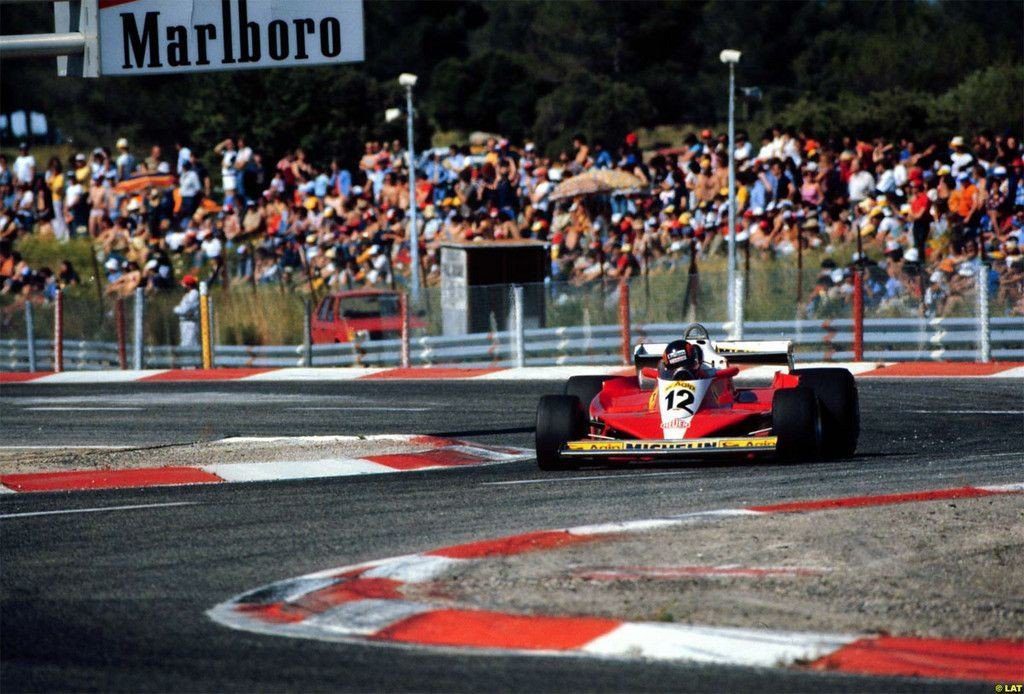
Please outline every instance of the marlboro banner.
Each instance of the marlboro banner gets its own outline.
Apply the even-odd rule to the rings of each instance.
[[[99,0],[100,73],[104,75],[128,75],[249,69],[356,62],[364,60],[363,9],[360,0]]]

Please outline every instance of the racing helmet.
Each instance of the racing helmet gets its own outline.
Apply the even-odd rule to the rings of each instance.
[[[672,341],[666,346],[659,364],[659,377],[664,379],[677,380],[693,380],[699,377],[700,368],[703,360],[703,354],[700,347],[681,339]]]

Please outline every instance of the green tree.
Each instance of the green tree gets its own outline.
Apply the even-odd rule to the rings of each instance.
[[[534,110],[538,95],[550,91],[550,85],[536,78],[523,58],[507,51],[489,50],[468,59],[449,58],[439,64],[432,73],[432,88],[425,98],[425,108],[442,129],[455,129],[471,124],[471,128],[500,133],[518,140],[526,136],[534,119]]]
[[[82,150],[127,136],[139,151],[153,142],[168,146],[180,137],[201,148],[233,133],[244,132],[271,158],[299,144],[321,156],[356,156],[362,139],[402,136],[401,124],[383,122],[383,109],[403,104],[395,78],[405,71],[417,73],[418,135],[428,141],[433,127],[465,131],[483,128],[518,138],[531,134],[557,151],[577,129],[613,142],[627,130],[643,124],[720,123],[726,118],[726,70],[717,57],[723,47],[737,48],[744,53],[736,72],[739,86],[760,86],[765,94],[756,120],[805,124],[814,131],[917,135],[948,130],[1020,129],[1023,3],[1019,0],[799,0],[762,3],[715,0],[592,1],[588,0],[396,0],[365,2],[366,61],[362,64],[264,72],[84,79],[57,78],[53,59],[6,61],[0,67],[0,105],[5,113],[21,109],[40,111]],[[39,32],[53,25],[50,3],[2,3],[0,21],[5,34]]]
[[[1000,65],[976,71],[938,99],[937,110],[942,122],[952,130],[962,133],[969,133],[985,128],[994,130],[1019,133],[1024,112],[1024,66],[1018,65]]]
[[[595,77],[585,73],[577,73],[573,77],[537,102],[537,118],[533,128],[535,137],[546,144],[550,155],[570,146],[572,136],[578,131],[592,140],[604,140],[609,147],[620,141],[625,134],[639,125],[650,124],[654,113],[644,90],[637,85]]]

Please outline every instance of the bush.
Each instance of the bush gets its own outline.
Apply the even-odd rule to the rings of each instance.
[[[1020,133],[1022,115],[1024,111],[1024,66],[1006,64],[993,66],[973,73],[938,99],[936,111],[938,115],[950,129],[963,134],[985,129]]]

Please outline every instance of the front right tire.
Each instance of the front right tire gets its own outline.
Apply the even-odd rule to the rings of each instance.
[[[564,395],[573,396],[578,398],[585,411],[589,412],[589,408],[594,399],[601,391],[605,382],[615,377],[614,376],[590,375],[573,376],[568,379],[564,388]]]
[[[587,419],[579,398],[567,395],[548,395],[541,398],[538,405],[535,433],[535,444],[537,463],[541,470],[561,470],[573,468],[573,464],[565,461],[558,455],[562,446],[569,441],[584,438],[587,432]]]

